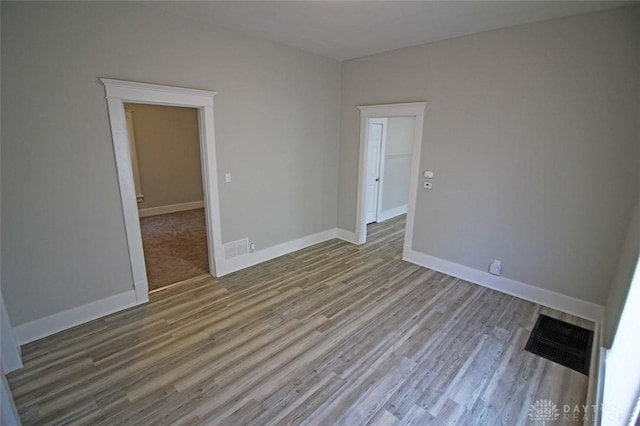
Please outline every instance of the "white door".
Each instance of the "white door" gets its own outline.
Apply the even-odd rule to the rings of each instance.
[[[365,197],[366,203],[366,223],[368,224],[377,221],[377,215],[379,198],[380,172],[380,161],[383,132],[383,123],[377,122],[369,122],[369,134],[367,159],[366,193]]]

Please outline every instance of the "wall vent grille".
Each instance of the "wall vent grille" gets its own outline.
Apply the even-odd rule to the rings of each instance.
[[[229,259],[244,255],[249,253],[249,241],[247,237],[243,239],[227,243],[224,244],[225,259]]]

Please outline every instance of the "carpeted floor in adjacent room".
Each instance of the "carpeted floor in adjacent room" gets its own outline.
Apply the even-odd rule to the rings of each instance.
[[[175,213],[146,217],[140,219],[146,267],[150,291],[164,286],[209,272],[207,239],[204,209],[196,209]]]

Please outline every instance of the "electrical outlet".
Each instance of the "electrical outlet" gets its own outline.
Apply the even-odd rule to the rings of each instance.
[[[250,253],[253,253],[255,250],[255,243],[251,242],[249,247],[250,251]]]
[[[495,275],[500,276],[501,274],[501,261],[496,259],[494,259],[494,261],[490,264],[489,269],[489,273]]]

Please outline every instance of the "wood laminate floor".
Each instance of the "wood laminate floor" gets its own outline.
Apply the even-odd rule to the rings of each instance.
[[[8,375],[10,386],[24,424],[132,424],[139,425],[184,424],[275,425],[288,424],[349,425],[372,424],[398,425],[423,424],[527,424],[528,405],[539,399],[550,399],[559,406],[585,403],[587,377],[522,350],[539,312],[592,328],[589,322],[404,262],[400,260],[404,223],[404,217],[369,226],[369,243],[359,247],[335,239],[218,279],[202,276],[152,294],[150,302],[23,346],[24,369]]]

